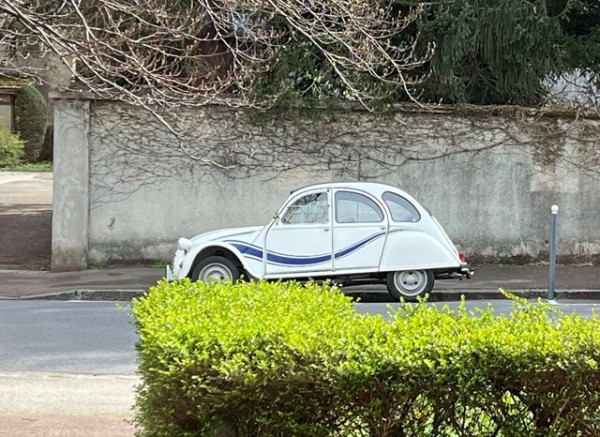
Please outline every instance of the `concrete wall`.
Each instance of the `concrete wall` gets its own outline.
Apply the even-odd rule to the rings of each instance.
[[[190,236],[216,228],[266,223],[293,188],[316,182],[335,180],[369,180],[389,183],[408,191],[432,210],[456,244],[476,261],[534,261],[546,259],[551,204],[559,204],[559,255],[567,262],[600,262],[600,160],[595,146],[600,130],[597,120],[564,120],[523,115],[506,117],[442,113],[399,112],[381,118],[359,111],[319,111],[286,117],[257,118],[256,113],[217,107],[179,111],[176,118],[171,114],[152,114],[115,103],[92,103],[90,109],[82,102],[59,101],[56,108],[55,219],[53,234],[53,267],[96,263],[171,259],[178,236]],[[157,115],[168,118],[168,126],[160,122]],[[77,131],[65,127],[70,123]]]
[[[54,145],[54,152],[52,240],[52,256],[51,265],[53,270],[74,270],[86,267],[88,263],[89,225],[89,131],[90,105],[89,101],[69,100],[57,101],[54,122],[54,134],[56,139]]]

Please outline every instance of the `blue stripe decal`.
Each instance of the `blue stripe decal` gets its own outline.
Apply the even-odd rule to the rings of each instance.
[[[343,249],[335,253],[335,259],[338,259],[348,255],[357,250],[361,248],[371,242],[385,235],[386,234],[382,232],[373,235],[345,249]]]
[[[306,266],[324,263],[331,261],[331,254],[327,254],[308,256],[297,256],[289,254],[284,254],[276,252],[267,252],[267,261],[272,264],[291,266]],[[263,250],[261,247],[237,240],[226,240],[225,242],[230,243],[246,256],[258,260],[263,260]],[[335,259],[339,259],[343,257],[347,256],[375,240],[386,234],[382,232],[370,236],[335,253]]]

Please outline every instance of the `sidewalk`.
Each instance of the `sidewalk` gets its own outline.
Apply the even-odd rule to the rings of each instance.
[[[141,294],[163,277],[164,269],[144,267],[115,267],[106,269],[56,273],[43,271],[0,270],[0,299],[22,299],[43,298],[85,300],[127,300],[134,296]],[[434,293],[444,296],[443,300],[459,299],[462,293],[469,299],[498,298],[497,289],[502,288],[534,297],[547,290],[548,266],[501,266],[485,265],[475,267],[475,277],[470,280],[438,280],[434,288]],[[600,298],[600,266],[558,266],[556,276],[556,289],[558,298],[592,299]],[[384,292],[385,286],[371,286],[347,287],[348,292],[379,290]]]
[[[41,373],[0,373],[0,437],[106,437],[133,437],[135,429],[132,420],[133,413],[131,407],[134,401],[134,387],[140,380],[133,376],[53,374]]]
[[[120,267],[116,268],[96,269],[71,272],[59,272],[20,270],[0,270],[0,299],[29,299],[38,297],[43,298],[68,298],[77,294],[93,293],[98,300],[123,300],[118,298],[120,295],[125,297],[142,293],[162,278],[164,270],[146,267]]]

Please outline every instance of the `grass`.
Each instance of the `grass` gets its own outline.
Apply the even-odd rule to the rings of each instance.
[[[168,264],[169,266],[169,262],[159,261],[155,262],[154,262],[149,266],[152,268],[159,268],[164,269]]]
[[[127,267],[125,266],[134,267],[147,267],[159,269],[164,269],[170,263],[163,261],[154,261],[156,262],[146,263],[142,262],[138,263],[122,263],[120,264],[112,262],[89,262],[87,268],[91,270],[101,270],[106,269],[112,267]]]
[[[106,263],[100,262],[90,262],[87,267],[88,269],[93,270],[101,270],[106,268],[107,267]]]
[[[44,162],[32,163],[22,163],[15,166],[0,168],[0,171],[15,171],[36,172],[50,172],[53,170],[53,166],[52,162],[48,161],[42,161]]]

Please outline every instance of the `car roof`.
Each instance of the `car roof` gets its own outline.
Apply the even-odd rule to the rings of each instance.
[[[292,193],[298,193],[302,191],[307,191],[321,188],[325,189],[328,188],[337,189],[335,188],[344,189],[355,189],[367,192],[371,194],[379,196],[385,192],[389,191],[414,200],[408,193],[393,186],[376,182],[363,182],[357,181],[355,182],[331,182],[307,185],[292,191]]]

